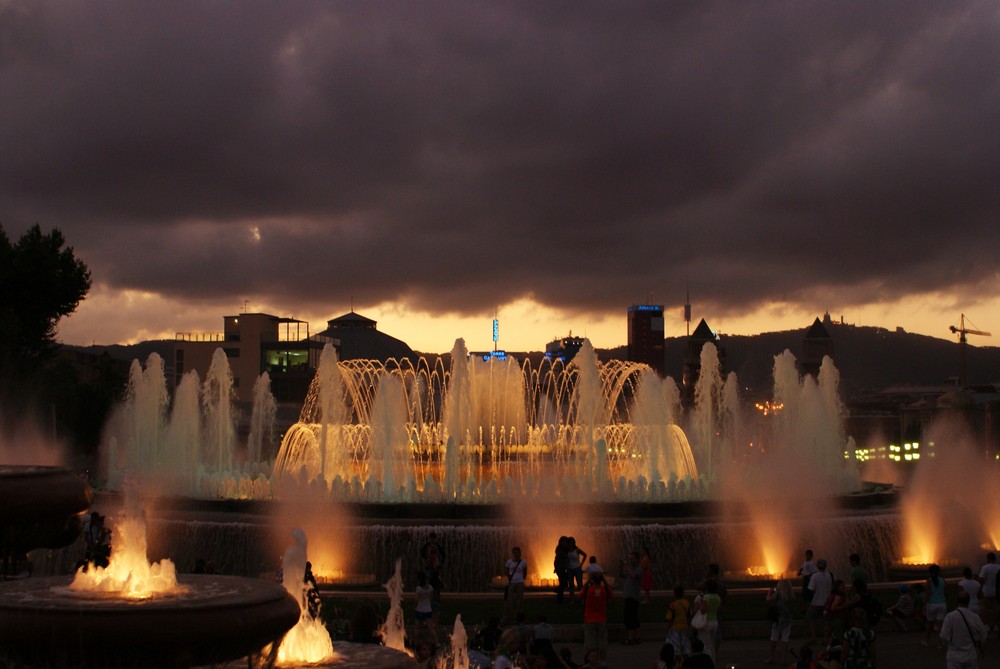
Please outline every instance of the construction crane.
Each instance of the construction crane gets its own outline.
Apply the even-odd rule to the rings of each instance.
[[[967,335],[991,336],[990,332],[967,328],[966,325],[966,318],[963,313],[961,316],[961,323],[960,327],[950,326],[950,332],[959,334],[960,356],[961,371],[960,384],[963,388],[967,383],[966,367],[967,355]]]

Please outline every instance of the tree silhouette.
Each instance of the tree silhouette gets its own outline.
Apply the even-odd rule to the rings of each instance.
[[[55,333],[59,319],[73,312],[89,290],[91,283],[90,272],[84,263],[76,258],[71,247],[65,247],[65,240],[60,230],[56,229],[45,235],[36,223],[13,245],[0,224],[0,377],[10,381],[38,368],[56,350]]]

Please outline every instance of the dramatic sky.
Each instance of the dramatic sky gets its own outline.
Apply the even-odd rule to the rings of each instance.
[[[695,315],[724,333],[748,333],[805,326],[826,311],[849,322],[905,328],[946,338],[963,311],[979,329],[1000,331],[1000,5],[994,0],[643,2],[526,1],[340,2],[0,0],[0,223],[13,239],[32,224],[59,228],[92,271],[94,287],[76,314],[60,323],[60,338],[68,343],[123,342],[196,330],[221,330],[223,315],[260,311],[309,320],[315,333],[350,307],[379,321],[379,328],[426,352],[448,351],[459,336],[473,349],[489,348],[492,316],[499,309],[503,347],[538,350],[555,335],[586,334],[600,347],[626,343],[625,308],[636,301],[667,305],[666,335],[684,334],[681,308],[688,285]]]

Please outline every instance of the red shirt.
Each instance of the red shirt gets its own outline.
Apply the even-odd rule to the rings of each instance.
[[[607,607],[608,601],[611,597],[611,590],[603,583],[597,584],[588,582],[582,589],[580,594],[584,601],[584,623],[590,623],[607,622]]]

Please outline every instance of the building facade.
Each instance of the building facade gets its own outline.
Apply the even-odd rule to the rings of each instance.
[[[644,363],[649,366],[661,377],[665,377],[664,336],[664,330],[663,305],[633,304],[628,309],[628,334],[627,355],[628,361]]]
[[[336,348],[339,343],[335,338],[323,335],[310,336],[308,323],[297,319],[261,313],[245,313],[224,318],[224,330],[220,333],[176,333],[174,349],[174,388],[178,385],[186,372],[195,369],[201,379],[205,378],[216,350],[221,348],[226,354],[233,377],[233,385],[237,402],[250,405],[253,401],[253,386],[264,371],[270,376],[272,393],[278,403],[302,403],[319,363],[319,357],[325,345],[329,343]]]

